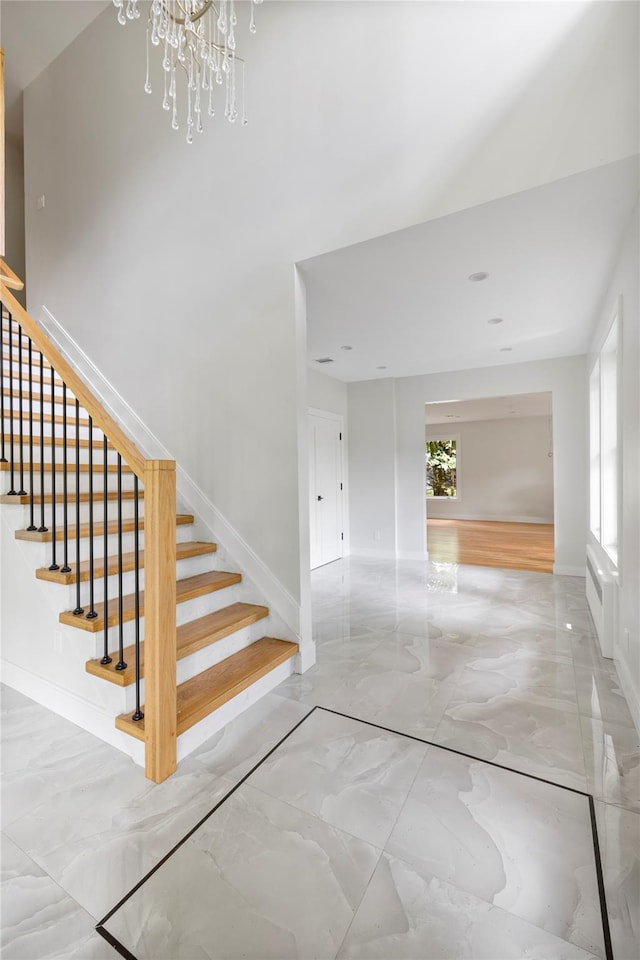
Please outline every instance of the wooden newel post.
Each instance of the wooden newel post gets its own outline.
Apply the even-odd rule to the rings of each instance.
[[[146,460],[144,473],[145,555],[145,635],[144,639],[145,681],[145,775],[154,782],[162,782],[176,770],[177,761],[176,644],[176,482],[175,461]]]

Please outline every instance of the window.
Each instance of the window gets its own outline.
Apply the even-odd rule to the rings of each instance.
[[[601,510],[600,485],[600,361],[597,357],[590,378],[590,529],[596,539],[600,542],[601,526],[600,518]]]
[[[618,565],[618,504],[619,500],[618,399],[618,362],[619,350],[618,311],[615,312],[609,330],[594,364],[590,378],[590,528],[593,535],[602,546],[613,563]]]
[[[454,438],[431,439],[426,442],[426,497],[449,499],[457,499],[458,493],[457,473],[458,467],[458,439]]]

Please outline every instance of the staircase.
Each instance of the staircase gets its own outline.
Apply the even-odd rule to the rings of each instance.
[[[267,606],[246,601],[239,572],[217,569],[217,544],[194,537],[194,516],[175,510],[175,462],[147,460],[43,331],[20,306],[10,290],[22,287],[18,278],[0,261],[0,292],[2,303],[2,436],[0,505],[15,518],[15,538],[34,552],[34,577],[61,598],[58,635],[88,638],[85,662],[70,662],[67,669],[83,671],[112,690],[105,699],[122,708],[114,713],[115,728],[145,745],[145,771],[158,783],[175,771],[177,738],[271,674],[285,663],[290,671],[298,644],[260,634],[269,613]]]

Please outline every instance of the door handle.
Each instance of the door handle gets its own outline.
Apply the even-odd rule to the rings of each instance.
[[[317,495],[317,501],[321,501],[325,498],[323,496],[319,495]]]

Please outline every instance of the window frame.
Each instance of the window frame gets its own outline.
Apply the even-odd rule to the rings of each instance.
[[[622,489],[622,426],[621,417],[622,375],[622,299],[618,296],[598,344],[589,373],[589,528],[591,536],[606,558],[612,570],[621,575],[622,547],[623,531],[621,521]]]
[[[428,430],[425,434],[425,444],[432,441],[445,440],[456,442],[456,496],[426,496],[426,483],[425,486],[425,499],[427,503],[434,502],[446,503],[447,502],[457,502],[462,499],[461,490],[461,458],[460,454],[461,440],[459,433],[445,432],[441,431],[434,433]],[[426,459],[425,461],[425,481],[426,479]]]

